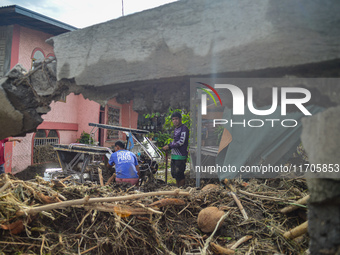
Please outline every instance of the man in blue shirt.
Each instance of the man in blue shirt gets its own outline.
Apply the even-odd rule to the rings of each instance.
[[[126,182],[124,183],[129,183],[133,185],[138,185],[139,177],[139,167],[138,163],[137,158],[134,153],[124,149],[124,143],[121,141],[117,141],[115,144],[115,152],[112,154],[108,163],[111,167],[114,163],[115,165],[116,173],[111,176],[108,181],[107,184],[109,184],[114,178],[116,175],[116,182],[119,183]]]

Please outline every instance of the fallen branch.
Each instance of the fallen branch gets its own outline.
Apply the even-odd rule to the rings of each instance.
[[[53,182],[54,187],[61,187],[62,188],[67,187],[64,183],[59,180],[55,179],[57,180],[51,180],[52,184]]]
[[[280,212],[285,214],[293,211],[299,208],[300,208],[302,207],[298,205],[306,205],[308,201],[308,200],[310,197],[310,195],[308,195],[299,200],[294,203],[294,205],[291,205],[284,208],[280,210]]]
[[[228,248],[223,247],[220,245],[216,244],[212,242],[210,244],[210,248],[213,253],[213,254],[224,255],[230,255],[235,253],[235,251]]]
[[[91,214],[92,210],[89,210],[87,213],[82,219],[75,231],[79,231],[78,230],[83,224],[86,218]]]
[[[45,195],[41,192],[37,192],[35,193],[40,200],[45,204],[49,204],[61,202],[61,200],[56,196],[47,196]]]
[[[5,224],[0,225],[1,228],[5,230],[9,230],[11,234],[17,234],[21,233],[24,229],[24,225],[22,220],[18,220],[10,224],[5,225]]]
[[[88,205],[92,203],[114,202],[117,201],[131,200],[138,199],[143,197],[152,196],[166,196],[164,195],[173,196],[187,196],[191,195],[187,192],[180,192],[180,190],[177,190],[173,191],[169,191],[153,192],[138,194],[124,196],[114,197],[91,198],[90,199],[87,195],[86,197],[81,199],[71,200],[61,202],[42,206],[36,207],[32,207],[22,210],[17,211],[17,216],[29,215],[38,213],[44,211],[49,211],[55,209],[59,209],[71,206],[79,205],[83,204]]]
[[[308,221],[305,222],[298,226],[293,229],[290,230],[284,233],[283,236],[287,239],[293,239],[302,235],[306,233],[307,233],[308,227]]]
[[[90,251],[99,247],[99,245],[95,245],[95,246],[88,249],[80,253],[80,254],[84,254],[90,252]]]
[[[134,208],[130,206],[124,205],[103,204],[94,204],[92,205],[86,205],[83,207],[87,210],[95,210],[105,212],[113,212],[123,218],[128,217],[131,215],[141,215],[157,213],[162,215],[164,213],[154,210],[150,210],[150,208]]]
[[[104,185],[102,173],[102,169],[98,167],[98,173],[101,187],[102,186],[103,188]]]
[[[248,220],[248,218],[247,214],[244,209],[241,203],[237,197],[234,192],[230,192],[229,194],[231,195],[239,208],[245,220]]]
[[[285,202],[287,201],[294,202],[294,201],[281,198],[272,197],[268,196],[260,195],[247,192],[242,190],[238,190],[238,192],[245,195],[259,198],[267,200],[276,201],[285,201]]]
[[[234,250],[243,243],[251,239],[253,237],[249,235],[247,236],[245,236],[240,239],[234,244],[229,248],[233,250]]]
[[[35,246],[39,246],[40,248],[40,245],[31,243],[32,242],[28,243],[18,242],[14,242],[0,241],[0,244],[11,245],[18,245],[33,246],[31,247]]]
[[[185,203],[182,199],[170,198],[164,198],[166,199],[162,199],[153,203],[147,206],[152,207],[156,207],[160,208],[165,206],[174,205],[185,205]]]
[[[11,184],[11,180],[9,179],[7,174],[5,174],[5,183],[0,189],[0,193],[4,192]]]
[[[60,180],[61,183],[62,181],[62,183],[70,179],[71,179],[72,176],[70,175]]]
[[[217,223],[215,228],[211,235],[207,239],[204,246],[202,251],[201,253],[202,255],[206,255],[207,254],[207,250],[209,246],[210,242],[212,239],[214,235],[218,229],[220,225],[220,224],[230,213],[230,211],[227,212],[227,213],[223,215]]]
[[[64,196],[57,192],[42,185],[40,185],[36,183],[28,181],[16,180],[12,182],[13,184],[20,183],[32,192],[33,195],[35,193],[33,188],[29,186],[35,186],[37,190],[38,189],[42,189],[55,196],[57,196],[61,199],[63,200],[67,200]]]
[[[143,208],[152,213],[154,213],[158,214],[163,215],[163,212],[161,212],[151,208],[149,208],[140,203],[137,203],[137,205],[141,206]]]

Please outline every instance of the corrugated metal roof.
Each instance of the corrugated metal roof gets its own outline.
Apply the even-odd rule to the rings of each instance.
[[[32,11],[17,5],[13,5],[7,6],[0,7],[0,26],[4,26],[16,24],[29,28],[41,31],[50,34],[54,35],[58,35],[67,32],[77,30],[77,28],[64,23],[41,14]]]

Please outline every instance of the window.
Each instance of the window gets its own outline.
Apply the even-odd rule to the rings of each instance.
[[[44,60],[45,59],[45,55],[44,54],[41,50],[37,49],[36,48],[33,52],[32,57],[32,71],[34,68],[34,63],[39,60],[40,61]]]
[[[107,106],[108,112],[108,119],[107,124],[110,125],[116,126],[120,126],[120,108],[116,106],[110,105]],[[115,140],[119,139],[119,132],[117,131],[111,130],[107,130],[107,140]]]
[[[34,146],[44,145],[49,144],[55,144],[59,143],[59,139],[58,134],[56,130],[49,130],[51,131],[45,130],[38,130],[35,135],[34,140]],[[47,136],[45,135],[48,134]]]
[[[35,135],[34,137],[33,146],[33,162],[34,164],[47,162],[56,161],[56,158],[54,150],[52,146],[51,145],[60,143],[59,142],[59,138],[58,134],[56,130],[38,130]]]

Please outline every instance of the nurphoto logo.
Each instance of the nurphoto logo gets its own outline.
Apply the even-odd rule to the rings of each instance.
[[[312,115],[303,104],[308,103],[311,98],[311,92],[307,89],[299,87],[280,87],[282,88],[274,87],[272,89],[272,102],[269,109],[256,109],[254,105],[253,91],[253,87],[247,87],[247,105],[250,112],[255,115],[260,116],[265,116],[273,114],[277,110],[279,89],[281,93],[281,116],[287,116],[287,105],[294,105],[306,116]],[[202,82],[196,82],[211,90],[217,97],[222,107],[223,104],[221,98],[216,89],[226,89],[232,94],[233,104],[232,111],[233,115],[245,115],[245,96],[242,90],[238,86],[230,84],[215,84],[214,87]],[[298,124],[296,120],[292,119],[251,119],[247,121],[245,120],[241,122],[233,122],[232,120],[220,119],[213,119],[213,126],[230,123],[232,125],[240,124],[244,126],[248,125],[250,127],[262,127],[266,122],[271,123],[273,128],[276,122],[280,122],[283,127],[294,127]],[[201,95],[201,107],[202,115],[207,115],[207,94],[211,97],[216,107],[217,104],[215,99],[210,91],[204,88],[197,88],[202,90],[207,93]],[[291,98],[287,96],[292,94],[298,94],[303,96],[299,98]]]

